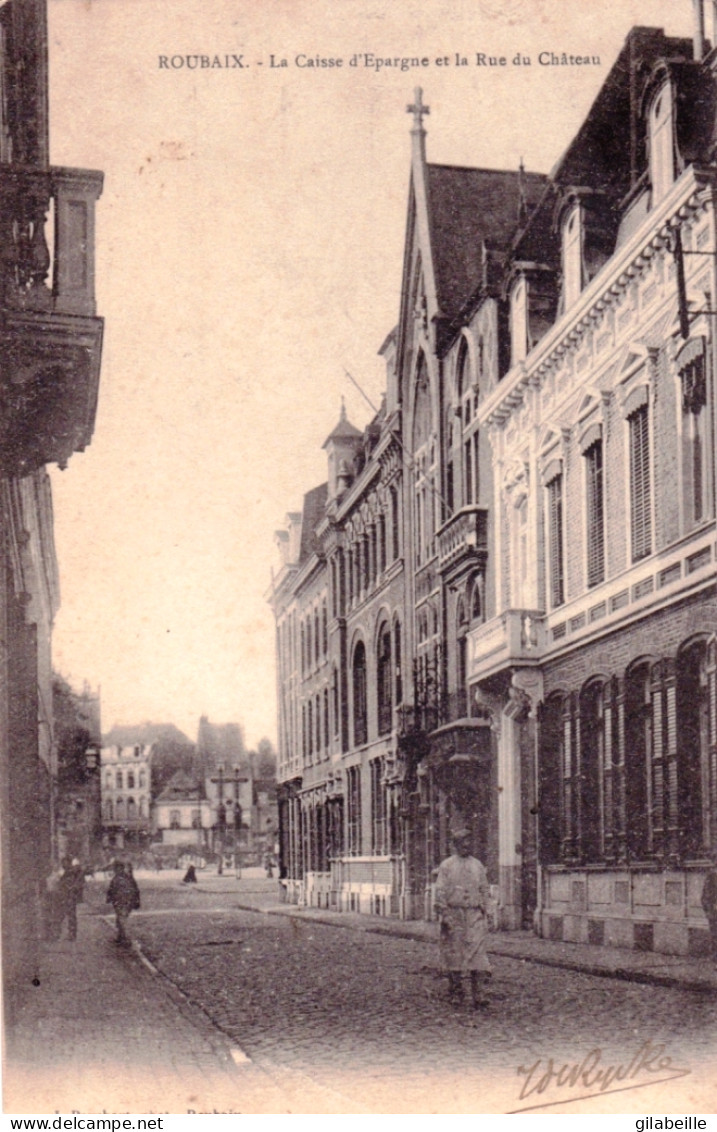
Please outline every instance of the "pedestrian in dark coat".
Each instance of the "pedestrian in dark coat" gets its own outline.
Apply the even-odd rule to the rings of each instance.
[[[126,930],[127,921],[131,911],[140,907],[139,889],[134,878],[127,871],[125,865],[122,861],[116,861],[114,865],[114,875],[107,890],[106,902],[111,903],[115,911],[117,932],[116,943],[125,946],[129,944],[129,940]]]
[[[711,956],[713,961],[717,966],[717,864],[713,863],[706,875],[703,886],[701,900],[702,907],[708,922],[710,932]]]
[[[65,857],[62,862],[62,872],[59,878],[57,894],[57,906],[56,939],[60,937],[63,921],[67,920],[68,939],[74,941],[77,936],[77,905],[84,899],[84,872],[78,860]]]
[[[196,871],[194,865],[190,864],[186,872],[182,883],[186,884],[193,883],[197,883]]]

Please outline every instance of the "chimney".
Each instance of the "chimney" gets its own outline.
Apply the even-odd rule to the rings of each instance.
[[[704,0],[693,0],[693,12],[694,16],[693,35],[693,56],[695,61],[701,61],[704,56],[705,24],[704,13]]]

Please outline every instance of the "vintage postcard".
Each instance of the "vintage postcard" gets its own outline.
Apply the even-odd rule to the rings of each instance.
[[[0,4],[2,256],[2,671],[0,683],[5,1113],[143,1114],[149,1128],[164,1114],[632,1114],[638,1130],[702,1129],[717,1100],[717,621],[715,481],[717,7],[709,0],[632,0],[579,6],[569,0],[170,0],[7,0]]]

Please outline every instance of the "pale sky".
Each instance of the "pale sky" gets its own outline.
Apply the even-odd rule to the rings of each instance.
[[[338,419],[341,395],[353,422],[361,428],[372,414],[343,374],[346,366],[378,404],[385,379],[376,351],[397,319],[409,172],[411,118],[404,112],[419,84],[432,111],[426,121],[428,161],[488,167],[549,171],[579,126],[632,24],[659,26],[672,34],[691,34],[692,0],[622,0],[588,5],[569,0],[385,0],[381,4],[351,0],[50,0],[51,162],[105,171],[105,188],[97,210],[97,299],[106,324],[97,424],[91,447],[52,474],[62,602],[54,637],[55,666],[75,684],[101,685],[103,730],[117,723],[172,721],[194,739],[199,716],[242,723],[249,745],[276,734],[273,619],[266,599],[277,558],[272,534],[327,472],[321,444]],[[244,68],[160,69],[159,56],[241,55]],[[356,54],[430,59],[421,70],[349,65]],[[601,57],[601,66],[539,66],[540,51]],[[342,68],[299,68],[298,54],[344,59]],[[477,67],[476,53],[507,57],[506,67]],[[531,66],[511,63],[517,54],[532,58]]]

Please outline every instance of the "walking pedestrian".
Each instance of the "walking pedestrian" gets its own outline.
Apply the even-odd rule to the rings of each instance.
[[[117,932],[116,942],[124,947],[130,943],[126,930],[127,921],[132,910],[138,909],[140,905],[140,898],[138,886],[133,876],[128,872],[124,862],[117,860],[114,864],[114,874],[107,891],[106,902],[111,903],[115,911]]]
[[[57,894],[57,916],[55,932],[55,939],[60,938],[63,923],[67,919],[67,928],[68,938],[71,942],[77,939],[77,906],[84,898],[84,871],[77,858],[72,859],[67,855],[62,861],[62,872],[59,878]]]
[[[717,863],[714,859],[705,877],[701,897],[701,904],[709,925],[711,950],[711,957],[713,962],[717,967]]]
[[[471,854],[471,832],[462,826],[452,832],[453,852],[438,868],[435,896],[435,904],[440,926],[440,955],[442,967],[448,973],[450,997],[455,1000],[463,997],[463,974],[470,973],[472,1001],[475,1007],[488,1005],[483,988],[492,974],[487,954],[487,908],[489,893],[486,871],[483,864]]]

